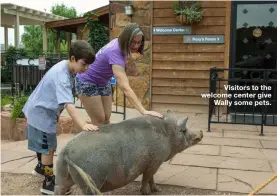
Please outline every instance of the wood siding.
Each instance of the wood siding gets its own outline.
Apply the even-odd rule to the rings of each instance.
[[[183,44],[183,35],[152,35],[152,47],[151,94],[151,106],[153,110],[164,112],[168,109],[172,109],[176,112],[185,113],[208,113],[208,99],[202,99],[200,93],[209,93],[209,69],[213,67],[227,67],[228,56],[229,50],[225,48],[229,46],[229,38],[230,14],[229,10],[230,3],[221,1],[201,1],[201,7],[205,9],[204,16],[201,22],[192,26],[192,35],[229,35],[225,39],[225,44]],[[176,21],[173,11],[173,1],[153,1],[153,13],[152,26],[183,26]]]

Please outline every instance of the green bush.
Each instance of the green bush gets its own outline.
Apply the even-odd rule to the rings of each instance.
[[[11,118],[12,120],[16,120],[18,118],[24,118],[25,116],[23,112],[22,111],[23,108],[29,97],[28,96],[25,96],[17,98],[14,100],[14,104],[11,114]]]
[[[11,83],[12,81],[12,73],[11,69],[10,69],[6,67],[1,67],[1,83]]]
[[[95,21],[91,19],[92,15],[93,15],[97,17],[99,16],[94,13],[95,12],[89,12],[85,14],[84,17],[86,17],[86,27],[87,27],[89,31],[88,36],[88,41],[95,51],[96,54],[104,45],[105,45],[109,42],[108,29],[106,29],[105,24],[98,20]]]
[[[2,107],[11,103],[12,99],[12,97],[7,95],[3,95],[2,93],[1,98],[1,107]]]

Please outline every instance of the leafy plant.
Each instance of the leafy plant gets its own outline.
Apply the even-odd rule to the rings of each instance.
[[[174,14],[179,15],[183,15],[189,23],[200,22],[203,17],[203,15],[204,11],[202,10],[200,6],[200,2],[198,1],[183,1],[179,0],[181,1],[175,1],[174,4],[173,11],[174,9]]]
[[[11,83],[12,81],[12,73],[11,69],[9,69],[6,65],[5,67],[1,67],[1,83]]]
[[[25,56],[27,56],[27,52],[26,50],[21,48],[19,49],[15,48],[17,47],[10,46],[6,51],[4,54],[5,66],[1,66],[1,83],[10,83],[12,80],[12,67],[16,62],[16,60]]]
[[[96,54],[104,45],[106,45],[107,44],[109,40],[108,36],[108,32],[104,24],[100,21],[99,20],[95,21],[92,18],[92,16],[94,16],[98,17],[98,15],[93,12],[89,12],[85,14],[86,20],[86,29],[87,27],[89,31],[88,36],[88,41],[94,49]]]
[[[12,97],[11,96],[2,94],[1,97],[1,107],[5,106],[11,103],[12,99]]]
[[[5,55],[5,57],[6,65],[9,66],[13,65],[17,59],[22,58],[22,57],[27,55],[27,51],[25,49],[21,48],[17,49],[16,47],[11,46],[6,50]]]
[[[11,112],[11,118],[12,120],[16,120],[18,118],[24,118],[25,116],[23,112],[22,111],[23,108],[29,97],[27,96],[23,96],[18,98],[17,97],[14,101],[14,104],[13,108]]]

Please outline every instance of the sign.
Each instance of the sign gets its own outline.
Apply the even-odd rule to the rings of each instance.
[[[45,70],[46,66],[46,62],[44,57],[40,57],[39,60],[39,69],[41,70]]]
[[[16,61],[16,65],[21,66],[39,66],[39,59],[35,59],[29,58],[31,59],[17,59]]]
[[[262,34],[262,30],[259,28],[255,28],[253,32],[253,36],[256,37],[260,37]]]
[[[224,35],[192,35],[186,36],[185,34],[184,39],[184,43],[201,44],[211,44],[220,43],[224,43]]]
[[[153,35],[178,35],[187,34],[191,34],[191,26],[173,26],[171,27],[153,27],[153,32],[152,30]]]
[[[116,80],[113,76],[110,81],[111,84],[114,85],[116,84]]]

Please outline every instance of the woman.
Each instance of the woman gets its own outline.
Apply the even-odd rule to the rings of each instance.
[[[162,118],[160,113],[153,111],[147,111],[142,105],[134,92],[131,88],[125,71],[126,63],[127,58],[133,53],[140,52],[138,53],[143,54],[144,46],[144,36],[138,25],[134,23],[130,23],[121,32],[118,38],[115,38],[97,52],[95,62],[90,65],[89,69],[85,72],[76,76],[76,93],[78,94],[79,98],[88,114],[91,120],[94,125],[109,124],[112,108],[112,90],[110,82],[111,77],[114,76],[119,87],[134,107],[143,115],[150,115]]]

